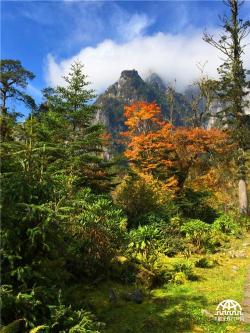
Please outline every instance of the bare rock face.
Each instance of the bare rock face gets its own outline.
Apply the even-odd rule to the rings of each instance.
[[[126,70],[121,73],[119,80],[112,85],[102,94],[98,97],[95,104],[97,105],[98,109],[96,116],[96,120],[104,124],[109,130],[113,135],[125,130],[123,113],[124,111],[124,106],[132,104],[135,101],[153,101],[155,96],[150,97],[148,93],[148,88],[146,83],[142,80],[137,71],[133,70]]]
[[[145,80],[147,84],[151,85],[151,87],[160,91],[161,91],[165,92],[167,87],[166,86],[162,79],[155,73],[151,73]]]

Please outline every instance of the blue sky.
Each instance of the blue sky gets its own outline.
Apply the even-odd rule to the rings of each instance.
[[[206,27],[210,31],[217,33],[219,20],[218,15],[226,12],[226,8],[221,1],[129,1],[107,2],[91,1],[2,1],[2,58],[19,59],[26,68],[34,72],[36,77],[29,88],[29,93],[39,100],[39,90],[49,84],[54,85],[62,83],[59,77],[67,72],[72,61],[78,58],[86,64],[86,70],[95,89],[99,92],[103,91],[107,86],[118,78],[120,70],[130,67],[138,67],[139,72],[142,76],[149,71],[155,71],[162,75],[165,80],[172,80],[176,77],[181,85],[194,78],[190,69],[189,63],[195,66],[195,62],[212,60],[208,71],[210,75],[215,75],[217,62],[214,51],[203,47],[202,33]],[[241,14],[243,18],[250,18],[250,2],[246,2]],[[187,72],[184,78],[182,72]]]

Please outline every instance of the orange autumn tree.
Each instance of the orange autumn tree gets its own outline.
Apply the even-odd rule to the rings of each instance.
[[[223,153],[227,144],[227,134],[217,129],[212,129],[208,130],[199,128],[175,127],[162,119],[161,111],[156,103],[136,102],[131,105],[125,107],[125,124],[128,130],[122,134],[127,140],[127,146],[125,151],[125,155],[128,159],[132,167],[139,172],[152,175],[163,181],[170,181],[174,186],[173,177],[176,181],[180,190],[182,189],[192,167],[198,164],[205,155],[208,159],[213,154]]]
[[[204,160],[208,165],[208,162],[214,155],[219,154],[223,154],[227,152],[230,147],[228,140],[228,135],[224,132],[218,129],[206,129],[200,128],[178,127],[173,129],[173,132],[171,137],[171,141],[174,146],[174,152],[173,156],[174,160],[175,173],[178,179],[178,186],[182,189],[188,176],[191,169],[201,163],[204,165]]]
[[[169,123],[163,121],[160,108],[158,107],[156,103],[136,102],[129,106],[125,106],[125,125],[127,126],[128,130],[122,134],[127,138],[127,148],[125,151],[125,155],[128,159],[133,167],[135,169],[139,172],[156,176],[160,179],[165,180],[169,178],[167,171],[173,167],[173,162],[169,157],[174,148],[174,146],[169,139],[172,127]]]

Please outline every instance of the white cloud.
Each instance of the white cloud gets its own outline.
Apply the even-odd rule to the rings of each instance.
[[[82,61],[85,66],[85,71],[92,83],[93,88],[99,93],[104,90],[118,79],[122,70],[129,69],[136,69],[142,77],[145,77],[149,71],[158,73],[166,82],[171,82],[176,79],[177,83],[176,88],[180,91],[190,84],[199,76],[199,72],[197,68],[197,63],[203,63],[207,62],[205,69],[208,75],[212,77],[217,77],[217,68],[222,62],[216,49],[206,43],[202,39],[202,31],[190,30],[184,34],[172,35],[170,34],[158,33],[152,36],[138,36],[132,40],[120,44],[110,40],[106,40],[94,47],[86,47],[73,57],[58,62],[52,55],[48,55],[47,70],[47,83],[53,86],[63,84],[62,76],[69,72],[70,66],[73,61],[78,60]],[[245,55],[247,69],[250,68],[250,60],[249,53]],[[139,27],[137,31],[141,31]]]
[[[154,21],[147,16],[148,15],[142,14],[135,14],[131,16],[130,16],[126,13],[123,11],[119,19],[117,18],[113,20],[116,21],[116,28],[122,40],[127,41],[129,41],[143,35],[145,31],[153,22]],[[117,12],[116,15],[117,16]]]

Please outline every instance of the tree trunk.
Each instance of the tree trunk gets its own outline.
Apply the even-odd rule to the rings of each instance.
[[[240,179],[239,182],[239,203],[240,213],[244,215],[246,215],[248,212],[248,204],[247,189],[247,185],[245,180],[244,179]]]

